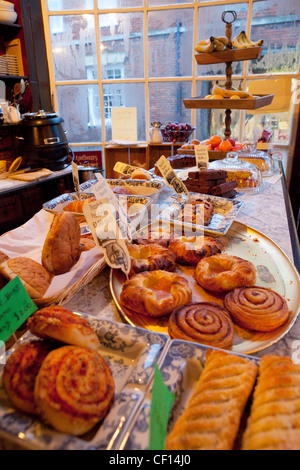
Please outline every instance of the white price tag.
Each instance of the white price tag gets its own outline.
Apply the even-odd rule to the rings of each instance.
[[[208,150],[206,145],[200,144],[201,145],[196,145],[194,146],[195,150],[196,164],[199,169],[208,168],[209,158]]]
[[[181,179],[177,177],[177,176],[173,169],[168,161],[165,156],[161,156],[159,160],[158,160],[156,164],[163,177],[166,181],[169,186],[173,188],[176,193],[176,194],[189,196],[189,193],[186,187]]]
[[[114,167],[113,169],[114,171],[124,175],[132,175],[132,174],[136,169],[140,169],[137,167],[135,167],[121,162],[117,162]]]

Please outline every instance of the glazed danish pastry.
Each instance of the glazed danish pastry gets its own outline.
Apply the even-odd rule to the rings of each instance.
[[[286,300],[279,294],[267,288],[255,286],[246,288],[237,288],[226,294],[224,301],[225,308],[229,311],[231,316],[235,323],[244,328],[257,331],[266,332],[271,331],[281,326],[287,321],[289,314],[289,309]]]
[[[134,244],[128,245],[128,249],[131,259],[131,269],[129,274],[130,276],[146,271],[151,271],[159,269],[169,271],[175,271],[176,267],[175,260],[176,258],[174,253],[167,248],[157,244],[151,243],[143,245]]]
[[[175,253],[176,257],[176,262],[183,265],[187,265],[196,266],[201,259],[220,253],[222,252],[223,246],[222,242],[218,239],[206,236],[196,236],[186,237],[175,237],[170,241],[169,245],[169,249]]]
[[[274,355],[266,355],[261,358],[259,369],[259,374],[253,397],[250,413],[242,440],[242,450],[300,450],[300,425],[299,421],[300,399],[300,369],[299,364],[295,364],[290,357],[282,357]]]
[[[229,291],[238,287],[246,287],[255,285],[257,272],[255,266],[250,262],[242,258],[225,254],[218,254],[201,260],[196,267],[194,275],[195,279],[200,286],[210,291],[219,293]]]
[[[51,344],[43,341],[35,340],[21,345],[15,349],[9,357],[5,365],[3,373],[3,381],[4,387],[13,405],[22,411],[29,414],[38,415],[38,412],[34,398],[34,388],[37,375],[44,360],[51,350]]]
[[[178,274],[160,270],[155,270],[141,273],[134,276],[124,283],[120,296],[121,303],[126,307],[136,312],[153,317],[161,317],[170,314],[176,308],[191,302],[192,298],[192,293],[187,280]]]
[[[63,346],[49,353],[42,365],[36,379],[34,397],[42,419],[59,431],[74,435],[81,435],[87,432],[96,424],[103,419],[108,412],[114,400],[115,385],[111,371],[106,361],[98,352],[91,349],[72,346]]]
[[[97,350],[100,345],[98,337],[96,333],[92,328],[86,319],[61,306],[55,305],[43,308],[35,312],[27,321],[27,325],[31,333],[41,338],[53,340],[77,346],[91,348]]]
[[[219,350],[209,350],[206,355],[206,364],[189,402],[167,437],[165,446],[167,450],[232,450],[239,428],[242,415],[251,392],[257,375],[257,365],[242,357]]]
[[[224,349],[231,348],[234,338],[234,326],[229,314],[224,308],[217,304],[209,302],[199,302],[186,305],[182,307],[175,309],[171,315],[169,321],[168,329],[171,338],[197,342],[207,345]]]
[[[160,246],[168,247],[173,232],[171,230],[167,230],[160,227],[159,228],[150,230],[148,232],[141,235],[134,241],[140,245],[152,243],[162,245]]]

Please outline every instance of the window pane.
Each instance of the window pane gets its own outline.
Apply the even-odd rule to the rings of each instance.
[[[154,11],[148,13],[148,53],[149,77],[192,76],[193,46],[193,23],[194,9],[178,9],[176,10]]]
[[[137,108],[137,120],[138,126],[137,133],[139,141],[146,141],[145,128],[146,128],[145,111],[145,87],[144,83],[120,83],[118,84],[107,84],[103,85],[103,102],[105,118],[105,135],[106,141],[110,141],[112,137],[111,114],[111,107],[133,107]]]
[[[251,39],[255,41],[260,39],[264,39],[263,51],[263,55],[261,59],[255,62],[249,64],[249,70],[253,73],[284,72],[298,72],[300,36],[300,4],[299,0],[267,0],[261,3],[254,4],[251,25]]]
[[[194,2],[196,0],[148,0],[148,5],[149,7],[160,6],[169,6],[181,4],[185,4],[189,3],[190,4]]]
[[[109,10],[117,8],[127,8],[142,7],[143,5],[143,0],[98,0],[98,8],[101,9],[105,9]]]
[[[69,15],[67,16],[52,16],[49,18],[55,78],[56,81],[92,79],[97,79],[97,63],[95,37],[95,27],[93,15]]]
[[[112,13],[99,15],[101,61],[102,79],[121,78],[144,78],[144,52],[143,29],[143,13]]]
[[[99,91],[98,85],[67,85],[65,86],[58,86],[57,91],[59,114],[64,120],[63,126],[67,133],[67,138],[69,142],[77,143],[90,142],[99,142],[102,140],[101,133],[101,117]]]
[[[222,13],[225,11],[234,10],[237,14],[237,19],[232,26],[232,38],[242,31],[246,29],[248,5],[247,3],[242,3],[240,4],[234,4],[213,6],[201,7],[199,8],[197,30],[197,42],[204,39],[210,38],[211,36],[218,37],[225,35],[225,24],[222,20]],[[211,65],[197,65],[197,76],[218,75],[225,75],[225,64],[213,64]],[[234,62],[232,65],[233,74],[241,74],[243,69],[243,62]],[[228,14],[228,20],[232,18]]]
[[[198,109],[195,111],[196,115],[196,121],[195,139],[203,140],[207,139],[216,134],[220,136],[223,140],[225,138],[224,134],[225,128],[225,109]],[[239,128],[240,110],[232,110],[231,119],[231,138],[239,140]],[[211,81],[197,81],[197,92],[196,96],[205,96],[210,93],[211,90],[215,83]],[[233,81],[233,86],[237,87],[240,83],[237,81]],[[220,81],[219,85],[225,88],[225,82]]]
[[[191,82],[154,82],[149,84],[149,93],[150,123],[154,121],[160,121],[164,123],[168,121],[186,122],[191,123],[191,110],[185,108],[182,100],[191,97],[192,89]]]
[[[94,4],[93,0],[48,0],[47,4],[48,6],[48,10],[51,11],[64,11],[68,10],[70,11],[79,10],[77,11],[84,10],[94,9]]]

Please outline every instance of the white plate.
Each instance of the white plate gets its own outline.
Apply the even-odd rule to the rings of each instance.
[[[168,207],[162,211],[159,217],[162,221],[175,223],[173,224],[178,227],[183,226],[200,230],[206,229],[206,231],[216,235],[220,234],[222,235],[226,234],[236,217],[244,202],[238,200],[226,199],[226,198],[201,194],[190,193],[189,200],[196,200],[200,198],[212,202],[214,208],[214,212],[211,220],[207,226],[183,222],[179,220],[180,211],[185,207],[183,202],[173,202],[170,207]]]
[[[90,432],[84,436],[76,437],[58,432],[47,426],[40,420],[15,410],[10,403],[2,384],[0,388],[0,435],[8,441],[16,443],[27,449],[50,450],[93,450],[118,449],[120,442],[144,397],[147,388],[153,377],[154,363],[159,361],[169,341],[166,336],[153,333],[126,325],[96,318],[89,316],[85,316],[98,335],[101,344],[100,353],[107,361],[111,369],[115,381],[116,391],[114,404],[105,419]],[[26,333],[19,341],[23,343],[35,338],[30,333]],[[0,366],[0,378],[4,367]]]

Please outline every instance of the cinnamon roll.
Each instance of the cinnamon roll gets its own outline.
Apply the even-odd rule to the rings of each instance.
[[[175,237],[170,241],[169,245],[169,249],[175,253],[176,257],[176,262],[183,265],[187,265],[196,266],[201,259],[220,253],[223,249],[223,245],[221,241],[215,238],[210,237],[206,236],[196,236],[186,237]]]
[[[133,244],[128,246],[128,250],[131,258],[131,269],[129,275],[131,276],[145,271],[162,270],[171,271],[175,271],[176,267],[175,260],[176,257],[174,253],[167,248],[157,244],[151,243],[149,244],[141,245]]]
[[[57,430],[74,435],[82,435],[94,427],[97,423],[103,419],[108,412],[114,400],[115,383],[111,371],[106,361],[98,352],[91,349],[72,346],[63,346],[49,353],[42,365],[36,379],[34,394],[36,403],[42,419]]]
[[[136,312],[153,317],[161,317],[170,314],[176,308],[191,302],[192,298],[192,293],[187,280],[178,274],[160,270],[145,272],[135,275],[124,283],[120,296],[121,303],[126,307]]]
[[[44,360],[51,350],[51,346],[50,343],[38,340],[34,340],[19,346],[15,349],[9,357],[5,365],[3,373],[3,384],[7,394],[15,407],[23,412],[35,415],[39,414],[34,398],[34,388],[37,375]]]
[[[217,304],[209,302],[202,302],[189,304],[174,310],[170,317],[168,326],[170,337],[174,339],[178,339],[196,342],[215,347],[226,349],[232,347],[234,336],[234,326],[229,314],[224,308]]]
[[[244,328],[257,331],[266,332],[271,331],[281,326],[287,321],[289,314],[289,309],[286,300],[279,294],[267,288],[255,286],[246,288],[237,288],[225,295],[224,303],[225,307],[229,312],[232,318],[235,323]]]
[[[255,266],[250,262],[242,258],[225,254],[218,254],[216,255],[202,259],[197,266],[194,275],[195,279],[200,286],[210,291],[219,293],[229,291],[238,287],[246,287],[255,285],[257,272]]]

